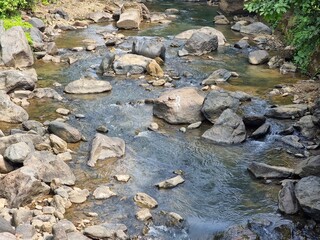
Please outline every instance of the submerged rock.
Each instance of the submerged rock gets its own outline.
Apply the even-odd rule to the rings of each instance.
[[[156,200],[150,196],[148,194],[139,192],[134,196],[134,200],[136,204],[140,207],[145,208],[154,208],[158,206],[158,204]]]
[[[248,170],[257,178],[271,179],[274,178],[287,178],[291,177],[294,173],[294,169],[292,169],[284,167],[273,166],[263,163],[255,162],[253,162],[248,166]]]
[[[171,188],[175,187],[180,184],[181,184],[185,181],[179,174],[178,176],[171,178],[156,184],[157,187],[160,188]]]
[[[11,123],[20,123],[24,121],[28,120],[29,116],[27,112],[21,107],[15,104],[11,101],[9,96],[3,91],[0,91],[0,121]]]
[[[68,93],[75,94],[89,94],[106,92],[111,90],[112,88],[111,84],[107,81],[93,79],[83,78],[78,80],[77,80],[70,83],[65,87],[64,91]]]

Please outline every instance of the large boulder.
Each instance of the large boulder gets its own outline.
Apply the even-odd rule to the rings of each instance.
[[[34,169],[37,173],[37,178],[42,181],[47,183],[51,183],[52,179],[59,178],[62,184],[69,185],[75,185],[75,177],[72,171],[68,165],[62,160],[58,157],[52,153],[48,151],[37,151],[32,154],[24,161],[24,165]]]
[[[5,151],[4,156],[5,159],[11,161],[9,162],[15,163],[22,164],[31,152],[32,150],[28,144],[24,142],[21,142],[10,145]]]
[[[311,139],[315,138],[318,134],[319,136],[320,131],[319,127],[315,124],[317,122],[316,117],[315,117],[311,115],[307,115],[300,118],[298,122],[295,123],[294,127],[298,129],[304,137]]]
[[[20,123],[24,121],[28,120],[29,116],[27,112],[21,107],[15,104],[11,101],[9,96],[3,91],[0,90],[0,121],[11,123]]]
[[[221,0],[219,4],[219,8],[224,12],[228,14],[232,14],[233,15],[238,14],[242,14],[246,12],[244,9],[244,0]]]
[[[267,51],[263,50],[258,50],[250,52],[248,56],[248,60],[250,64],[257,65],[262,64],[268,62],[269,58],[269,55]]]
[[[121,29],[139,29],[141,21],[142,21],[142,9],[140,4],[135,2],[125,2],[122,7],[120,17],[116,24],[117,27]]]
[[[116,137],[110,137],[97,133],[92,143],[92,147],[89,160],[87,164],[92,167],[94,167],[97,161],[100,160],[105,160],[111,158],[117,158],[122,157],[125,153],[125,144],[124,140],[121,139]]]
[[[32,90],[35,88],[35,84],[37,81],[37,75],[35,70],[34,69],[30,69],[28,70],[22,70],[24,71],[16,70],[10,70],[0,71],[0,90],[3,90],[9,93],[16,90]]]
[[[225,82],[232,76],[232,73],[229,71],[225,69],[218,69],[211,74],[204,80],[202,82],[203,85],[210,85],[218,83]]]
[[[89,94],[106,92],[111,90],[112,88],[111,84],[107,81],[92,79],[86,78],[82,78],[80,79],[72,82],[67,85],[64,90],[66,93],[75,94]]]
[[[320,177],[320,155],[316,155],[318,156],[312,156],[305,160],[301,162],[296,166],[295,170],[295,174],[299,175],[300,177],[304,177],[311,176],[311,175]]]
[[[287,181],[279,192],[278,197],[278,204],[279,210],[285,213],[286,214],[294,214],[298,212],[299,210],[299,206],[297,198],[296,200],[294,189],[295,191],[294,183],[291,181]]]
[[[225,109],[216,121],[213,127],[203,133],[202,138],[208,139],[216,143],[231,144],[241,143],[241,142],[245,141],[246,137],[246,129],[241,117],[237,115],[234,111],[230,109]]]
[[[241,34],[242,33],[249,34],[267,34],[271,35],[272,34],[272,30],[267,26],[264,24],[260,22],[255,22],[248,25],[242,25],[240,29]]]
[[[2,49],[2,60],[6,66],[15,67],[27,67],[33,65],[34,61],[33,54],[30,46],[29,45],[22,27],[18,26],[17,27],[13,27],[1,34],[0,38],[0,42]]]
[[[40,19],[35,17],[32,18],[27,21],[34,27],[38,29],[42,32],[44,32],[45,28],[46,27],[44,22]]]
[[[216,35],[210,35],[206,33],[202,32],[196,32],[192,34],[192,35],[187,41],[184,47],[184,51],[185,50],[191,55],[202,55],[213,51],[217,49],[218,47],[218,39]]]
[[[61,122],[57,121],[53,121],[49,123],[48,127],[48,131],[56,135],[68,143],[74,143],[79,142],[82,138],[82,136],[80,132],[75,128],[66,123]]]
[[[45,195],[49,193],[50,187],[36,178],[37,172],[33,167],[25,166],[7,174],[0,179],[0,196],[6,198],[8,202],[9,207],[19,207],[31,202],[34,199],[41,196],[41,195]]]
[[[175,36],[176,39],[183,39],[187,40],[191,38],[194,33],[201,32],[207,34],[211,36],[217,36],[218,40],[218,45],[221,46],[225,45],[226,41],[226,39],[222,32],[219,31],[214,28],[210,27],[203,27],[199,29],[193,29],[185,31]]]
[[[229,108],[233,110],[233,111],[237,111],[238,108],[240,104],[239,100],[231,95],[229,92],[222,90],[217,90],[209,92],[205,99],[201,110],[204,115],[207,119],[213,123],[214,123],[215,119],[220,116],[220,115],[224,110]]]
[[[201,112],[201,107],[205,98],[199,94],[196,88],[187,87],[189,88],[183,88],[169,91],[161,94],[159,98],[155,100],[153,108],[153,114],[158,117],[163,119],[168,122],[172,124],[190,123],[194,123],[203,120],[203,116]]]
[[[285,105],[271,108],[267,108],[266,111],[265,115],[268,117],[283,119],[299,118],[300,117],[304,116],[305,114],[308,110],[308,105],[306,104],[291,104],[289,105]]]
[[[116,59],[115,60],[113,66],[114,70],[116,74],[129,74],[127,73],[134,74],[141,74],[145,72],[148,65],[152,59],[140,55],[132,54],[126,54]]]
[[[155,59],[153,58],[159,57],[165,61],[165,57],[166,49],[163,43],[161,38],[149,38],[143,37],[145,38],[140,38],[137,40],[133,42],[132,49],[132,53],[135,54],[144,56],[150,58]]]
[[[288,178],[292,176],[294,172],[294,169],[287,168],[285,167],[273,166],[263,163],[256,162],[252,162],[248,167],[248,171],[249,171],[257,178],[261,178],[268,179],[273,178],[277,179]]]
[[[300,205],[305,213],[316,220],[316,221],[320,221],[320,177],[312,176],[307,177],[303,178],[296,184],[295,189],[295,194],[298,200]]]

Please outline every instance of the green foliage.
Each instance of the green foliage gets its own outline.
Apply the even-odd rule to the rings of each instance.
[[[20,12],[17,12],[21,9],[27,9],[32,7],[34,3],[34,1],[32,0],[0,0],[0,18],[4,18],[16,15]]]
[[[16,26],[20,26],[25,29],[29,29],[33,26],[31,24],[22,20],[21,16],[18,15],[10,18],[3,19],[3,25],[6,30]],[[32,44],[32,40],[31,36],[29,32],[25,32],[25,34],[29,44]]]
[[[247,0],[245,3],[245,8],[250,12],[254,12],[262,16],[270,24],[275,28],[279,23],[279,21],[283,19],[285,14],[289,13],[293,19],[292,25],[288,31],[287,38],[287,42],[296,48],[295,63],[300,67],[303,72],[306,72],[312,55],[320,45],[320,0],[271,0],[267,1],[263,0]]]

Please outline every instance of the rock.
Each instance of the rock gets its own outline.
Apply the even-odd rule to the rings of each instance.
[[[78,232],[73,232],[67,233],[67,239],[70,240],[89,240],[91,239],[85,236],[80,232],[76,231]]]
[[[27,21],[34,27],[38,29],[42,32],[44,32],[45,28],[46,27],[44,22],[40,19],[35,17],[32,18]]]
[[[83,232],[84,234],[92,239],[128,239],[128,238],[125,233],[127,230],[126,226],[122,224],[116,224],[102,223],[104,224],[90,226],[85,228]],[[123,237],[124,238],[119,238],[119,236]]]
[[[225,45],[226,41],[226,39],[222,32],[219,31],[214,28],[210,27],[203,27],[199,29],[193,29],[185,31],[175,36],[176,39],[185,39],[187,40],[191,38],[193,34],[197,32],[201,32],[207,34],[211,36],[217,36],[218,40],[218,45],[221,46]]]
[[[73,203],[79,204],[84,202],[88,199],[87,198],[90,194],[88,190],[87,189],[83,189],[75,188],[67,194],[69,194],[69,200]]]
[[[300,205],[305,213],[316,220],[316,221],[320,221],[320,208],[319,204],[320,200],[320,177],[312,176],[307,177],[303,178],[296,184],[295,189],[295,194],[297,198]]]
[[[160,188],[171,188],[175,187],[180,184],[181,184],[185,181],[179,174],[178,176],[171,178],[156,184],[157,187]]]
[[[5,220],[1,215],[0,217],[0,233],[6,232],[10,233],[15,234],[15,230],[14,229],[9,222]],[[4,237],[3,239],[5,239]]]
[[[318,156],[312,156],[305,160],[301,162],[296,166],[295,170],[295,174],[299,175],[301,178],[313,175],[313,176],[317,176],[320,177],[320,155],[316,155]]]
[[[223,15],[218,15],[214,17],[214,23],[218,25],[228,25],[230,23],[228,19]]]
[[[271,125],[269,123],[265,123],[262,125],[252,133],[250,137],[256,139],[262,138],[263,137],[267,134],[269,133]]]
[[[82,78],[82,79],[77,80],[70,83],[65,87],[64,91],[71,94],[89,94],[106,92],[111,90],[112,88],[111,84],[108,81],[100,80],[86,78]]]
[[[187,129],[195,129],[200,127],[202,123],[202,121],[198,121],[198,122],[193,123],[187,126]]]
[[[272,108],[267,108],[266,111],[265,116],[275,118],[284,119],[289,119],[303,117],[308,110],[308,105],[306,104],[292,104],[290,105],[285,105]]]
[[[266,119],[267,118],[261,115],[246,115],[243,117],[243,121],[247,128],[248,127],[259,127],[265,123]]]
[[[267,164],[256,162],[252,162],[248,167],[247,169],[257,178],[272,179],[276,178],[277,179],[281,179],[290,178],[294,173],[294,169],[292,169],[284,167],[272,166]]]
[[[37,178],[43,181],[43,182],[50,183],[56,178],[60,179],[61,183],[67,185],[74,185],[76,180],[74,175],[72,171],[68,165],[51,152],[47,151],[35,151],[34,153],[30,154],[28,158],[24,161],[24,165],[31,167],[35,170],[37,174]]]
[[[16,70],[8,70],[0,71],[0,90],[4,90],[6,93],[10,93],[17,90],[32,90],[35,88],[35,84],[37,81],[37,75],[34,69],[30,69],[28,70],[22,70],[24,71]]]
[[[111,189],[107,186],[100,186],[94,190],[93,195],[95,199],[101,200],[103,199],[107,199],[113,196],[116,196],[117,194],[110,190]]]
[[[283,136],[281,139],[282,142],[286,144],[295,148],[300,149],[304,148],[304,145],[298,141],[300,141],[300,140],[298,136],[292,135],[286,135],[288,136]]]
[[[75,143],[81,141],[82,137],[81,133],[75,128],[66,123],[61,122],[57,121],[51,121],[48,126],[48,130],[49,132],[54,134],[62,139],[68,143]]]
[[[135,54],[144,56],[153,59],[157,57],[159,57],[163,60],[165,60],[165,57],[166,49],[161,38],[149,38],[143,37],[133,42],[132,49],[132,53]]]
[[[27,112],[21,107],[11,102],[10,98],[5,92],[0,90],[0,121],[11,123],[20,123],[24,121],[28,120],[29,116]]]
[[[231,95],[230,92],[229,92],[222,90],[215,90],[210,92],[209,92],[205,99],[201,110],[204,115],[207,119],[213,123],[217,117],[219,117],[222,112],[227,109],[231,109],[236,112],[240,104],[239,100]]]
[[[96,49],[96,45],[88,45],[86,48],[87,51],[94,51]]]
[[[34,169],[34,167],[25,166],[9,173],[0,179],[0,196],[6,198],[10,207],[18,207],[26,204],[32,201],[36,197],[40,197],[41,195],[45,195],[49,193],[50,187],[44,183],[37,179],[35,177],[37,173]]]
[[[315,125],[316,120],[317,121],[315,117],[311,115],[309,115],[301,117],[299,121],[295,123],[294,127],[298,129],[301,132],[302,136],[307,137],[305,138],[311,139],[315,138],[320,132],[319,128]]]
[[[2,49],[2,60],[6,66],[18,68],[19,67],[27,67],[33,65],[34,61],[32,51],[29,45],[22,27],[17,26],[11,28],[3,33],[0,37],[0,42]]]
[[[101,65],[100,63],[100,68],[103,73],[107,73],[112,67],[113,62],[115,58],[115,54],[109,51],[108,51],[105,56],[102,60]]]
[[[121,182],[125,182],[125,183],[129,181],[131,177],[130,175],[115,175],[114,177],[117,181]]]
[[[62,214],[66,213],[65,212],[65,209],[71,206],[71,202],[67,199],[62,197],[59,195],[54,195],[51,202],[50,201],[51,206],[53,206],[57,211],[58,212]]]
[[[92,167],[95,166],[96,162],[99,160],[104,160],[110,158],[117,158],[122,157],[125,153],[125,143],[122,139],[115,137],[110,137],[97,133],[94,138],[92,144],[92,148],[90,154],[90,158],[87,164]]]
[[[236,225],[229,228],[223,235],[223,240],[238,240],[242,239],[251,240],[258,240],[259,238],[259,237],[256,233],[252,231],[247,227],[245,227],[240,225]]]
[[[33,92],[33,96],[37,98],[52,98],[60,101],[60,100],[64,99],[53,89],[49,88],[36,88]]]
[[[156,200],[150,196],[145,193],[138,192],[134,197],[134,200],[136,204],[140,207],[145,208],[154,208],[158,206],[158,204]]]
[[[46,53],[52,56],[57,55],[58,53],[58,49],[55,43],[56,42],[48,42],[45,47],[46,49]]]
[[[33,211],[30,210],[25,208],[21,208],[14,210],[12,216],[12,222],[15,227],[20,226],[18,225],[30,223],[30,221],[33,217]]]
[[[285,213],[286,214],[294,214],[298,212],[299,210],[299,205],[297,200],[295,196],[295,190],[294,183],[290,181],[289,181],[285,183],[283,187],[279,192],[278,197],[278,204],[279,210]]]
[[[159,129],[159,125],[155,122],[152,122],[148,128],[149,130],[156,131]]]
[[[53,240],[57,240],[64,239],[61,237],[66,237],[66,234],[77,232],[77,230],[73,223],[65,219],[59,221],[52,226],[52,230],[54,238]],[[68,240],[72,240],[70,239],[68,238]],[[81,238],[77,239],[80,240]]]
[[[6,232],[2,232],[1,234],[0,232],[0,239],[9,240],[17,240],[16,236],[10,233]]]
[[[140,55],[130,54],[126,54],[116,59],[115,60],[113,64],[113,68],[117,75],[118,74],[141,74],[145,72],[148,65],[152,59]]]
[[[43,124],[37,121],[33,120],[27,120],[29,121],[24,121],[22,124],[23,130],[24,128],[27,132],[28,131],[32,130],[36,132],[41,136],[43,136],[45,134],[46,130],[44,128]]]
[[[143,221],[143,222],[148,220],[151,219],[152,219],[152,215],[149,209],[147,208],[143,208],[141,209],[136,213],[136,217],[139,221]]]
[[[57,153],[57,157],[61,160],[65,162],[67,161],[71,161],[72,160],[72,156],[70,152],[66,152],[58,154]]]
[[[201,107],[203,103],[204,99],[201,95],[199,95],[196,88],[192,88],[188,87],[189,88],[183,88],[169,91],[161,94],[159,98],[155,100],[153,108],[153,114],[158,117],[163,119],[168,122],[172,124],[188,123],[192,123],[203,120],[203,117],[201,113]]]
[[[268,63],[269,68],[271,69],[278,68],[282,65],[283,65],[284,59],[279,56],[275,56],[271,57]]]
[[[36,229],[30,224],[23,224],[16,227],[16,235],[21,236],[22,239],[34,239],[36,234]]]
[[[271,35],[272,34],[272,30],[267,26],[264,24],[260,22],[255,22],[248,25],[242,25],[240,29],[241,34],[242,33],[249,34],[267,34]]]
[[[57,136],[53,134],[50,134],[49,138],[51,143],[52,148],[55,154],[63,153],[67,151],[67,144],[64,140]]]
[[[116,24],[117,27],[121,29],[139,29],[142,18],[141,14],[142,12],[141,5],[140,7],[139,3],[133,2],[125,2],[122,7],[120,17]]]
[[[32,150],[27,143],[23,142],[19,142],[11,145],[5,150],[4,157],[5,159],[10,161],[13,163],[22,164],[27,157],[31,152]]]
[[[246,49],[250,47],[250,46],[247,40],[242,39],[240,40],[236,43],[234,45],[235,48],[242,49]]]
[[[93,12],[88,15],[88,19],[89,19],[95,22],[96,23],[102,22],[113,21],[113,19],[112,14],[105,12]]]
[[[211,85],[216,83],[225,82],[232,76],[231,72],[225,69],[219,69],[210,74],[206,79],[202,81],[202,85]]]
[[[214,126],[205,132],[202,136],[203,138],[208,139],[216,143],[233,144],[240,143],[246,140],[246,133],[245,126],[241,118],[235,113],[230,109],[225,109],[219,117],[215,122]]]
[[[262,64],[268,62],[269,59],[269,55],[267,51],[263,50],[257,50],[249,53],[248,59],[250,64],[257,65]]]
[[[10,172],[14,170],[14,168],[10,163],[5,160],[4,159],[2,155],[0,155],[0,174],[5,174]],[[0,208],[1,210],[1,206]]]
[[[224,12],[231,15],[242,14],[246,13],[246,10],[244,10],[244,1],[242,0],[221,0],[219,3],[219,8]]]
[[[163,77],[164,75],[164,73],[162,69],[158,63],[154,60],[151,60],[147,66],[146,69],[149,75],[156,77]],[[163,82],[162,86],[164,84]]]
[[[216,35],[212,35],[202,32],[194,32],[190,38],[187,41],[184,47],[185,50],[187,50],[188,54],[195,55],[202,55],[213,51],[217,49],[218,47],[218,38]]]
[[[109,131],[107,127],[103,125],[101,125],[97,127],[96,130],[98,132],[103,133],[107,133]]]
[[[231,29],[235,31],[240,32],[241,27],[248,24],[248,22],[243,20],[239,21],[237,21],[232,27],[231,25]]]
[[[152,82],[152,85],[155,86],[164,86],[166,84],[166,80],[162,79],[158,79],[160,80],[156,80]]]
[[[292,72],[290,73],[294,72],[293,73],[297,71],[297,67],[291,62],[284,62],[280,68],[280,73],[282,74],[286,74]]]
[[[70,111],[69,109],[62,108],[58,108],[57,110],[56,108],[56,113],[66,116],[69,115]]]

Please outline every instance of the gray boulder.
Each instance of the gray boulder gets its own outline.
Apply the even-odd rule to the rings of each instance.
[[[304,145],[298,141],[300,141],[300,138],[298,136],[292,135],[289,135],[281,137],[281,141],[286,144],[290,146],[295,148],[300,149],[304,148]]]
[[[22,224],[16,227],[16,234],[20,236],[21,236],[22,239],[33,239],[37,236],[35,236],[37,232],[36,231],[35,227],[33,225],[29,224]]]
[[[139,29],[141,21],[142,21],[142,9],[140,4],[135,2],[125,2],[122,7],[120,17],[116,24],[117,27],[121,29]]]
[[[207,119],[213,123],[217,117],[219,117],[222,112],[227,109],[231,109],[236,112],[240,104],[239,100],[231,95],[230,92],[229,92],[222,90],[216,90],[214,91],[209,92],[205,99],[201,110],[204,115]]]
[[[217,83],[224,82],[228,81],[228,80],[232,75],[233,74],[229,71],[225,69],[218,69],[211,74],[204,80],[202,82],[203,85],[211,85]]]
[[[45,28],[46,27],[44,22],[40,19],[35,17],[32,18],[27,21],[34,27],[38,29],[42,32],[44,32]]]
[[[132,53],[135,54],[144,56],[153,59],[157,57],[159,57],[165,61],[165,57],[166,49],[163,43],[161,38],[149,38],[143,37],[145,38],[140,38],[136,41],[133,42],[132,49]]]
[[[8,221],[6,220],[1,216],[0,217],[0,233],[7,232],[13,234],[15,234],[15,230],[14,229]]]
[[[100,66],[100,70],[104,73],[108,72],[112,67],[113,62],[115,58],[115,54],[111,52],[108,51],[104,58],[103,58],[101,63]]]
[[[3,90],[7,92],[5,93],[9,93],[16,90],[33,90],[37,81],[37,75],[34,69],[31,69],[27,70],[22,70],[24,71],[16,70],[10,70],[0,71],[0,90]]]
[[[172,124],[189,123],[194,123],[203,120],[203,115],[202,117],[201,109],[204,99],[204,97],[199,94],[196,88],[189,87],[173,90],[168,91],[160,95],[160,97],[154,101],[153,112],[154,115],[165,120],[166,121]]]
[[[233,26],[232,24],[231,29],[235,31],[240,32],[241,27],[248,24],[248,22],[244,20],[240,20],[242,21],[237,21]]]
[[[240,49],[245,49],[250,47],[250,46],[247,40],[242,39],[240,40],[234,44],[234,47]]]
[[[257,178],[272,179],[283,179],[291,177],[294,173],[294,169],[292,169],[284,167],[272,166],[267,164],[256,162],[252,162],[248,167],[247,169]]]
[[[29,30],[32,41],[32,45],[35,50],[39,51],[43,51],[45,47],[43,39],[43,35],[40,30],[34,27],[33,27]]]
[[[215,122],[214,126],[205,132],[202,136],[203,138],[208,139],[216,143],[231,144],[236,144],[245,141],[246,137],[246,129],[241,117],[240,117],[230,109],[225,109],[219,117]]]
[[[272,30],[266,25],[260,22],[255,22],[248,25],[245,25],[241,26],[240,31],[241,33],[250,34],[267,34],[271,35],[272,34]]]
[[[8,201],[9,207],[19,207],[31,202],[35,198],[48,194],[50,190],[50,187],[36,178],[37,173],[34,167],[25,166],[7,174],[0,179],[0,196],[6,198]]]
[[[36,132],[41,136],[43,136],[46,132],[46,131],[43,124],[37,121],[33,120],[27,120],[29,121],[24,121],[22,124],[23,129],[27,131],[28,131],[32,130]]]
[[[5,92],[0,90],[0,121],[11,123],[20,123],[24,121],[28,120],[29,116],[27,112],[21,107],[11,102],[10,98]]]
[[[269,55],[267,51],[263,50],[257,50],[249,53],[248,58],[250,64],[257,65],[262,64],[268,62],[269,58]]]
[[[74,143],[79,142],[82,138],[82,136],[80,132],[75,128],[66,123],[61,122],[57,121],[53,121],[49,123],[48,127],[48,131],[56,135],[68,143]]]
[[[66,93],[75,94],[87,94],[100,93],[104,92],[111,91],[112,87],[110,83],[108,81],[92,79],[90,78],[81,78],[81,79],[71,82],[66,86],[64,90]]]
[[[303,117],[308,110],[308,105],[306,104],[291,104],[289,105],[285,105],[272,108],[267,108],[266,111],[265,115],[268,117],[283,119],[289,119]]]
[[[311,115],[307,115],[300,118],[298,122],[295,123],[294,127],[298,129],[301,132],[302,136],[303,136],[309,139],[312,139],[319,135],[320,131],[319,127],[315,124],[317,120],[315,119],[317,118]]]
[[[84,229],[83,234],[87,236],[91,239],[121,239],[119,238],[122,234],[122,237],[126,237],[123,239],[127,239],[128,238],[125,233],[127,231],[127,227],[125,225],[121,224],[117,224],[103,223],[104,224],[89,226]]]
[[[320,177],[312,176],[307,177],[303,178],[296,184],[295,189],[295,194],[298,200],[300,205],[305,213],[316,220],[316,221],[320,221]]]
[[[216,35],[210,35],[206,33],[202,32],[196,32],[192,34],[192,36],[187,41],[184,47],[184,49],[189,53],[187,54],[196,55],[202,55],[213,51],[217,49],[218,47],[218,39]]]
[[[298,212],[299,210],[299,205],[295,195],[295,190],[294,183],[291,181],[287,181],[279,192],[278,197],[278,209],[286,214],[294,214]]]
[[[314,121],[315,119],[315,124],[319,126],[320,126],[320,98],[317,98],[315,101],[314,106],[312,106],[311,111],[313,115],[315,117]]]
[[[22,27],[18,26],[17,27],[13,27],[3,33],[0,37],[0,42],[2,49],[2,60],[6,66],[15,67],[27,67],[33,65],[34,61],[32,51],[29,45]]]
[[[250,135],[251,138],[258,139],[263,137],[267,134],[269,133],[271,125],[269,123],[265,123],[262,125],[257,129]]]
[[[22,164],[24,161],[32,151],[32,150],[27,143],[23,142],[19,142],[11,145],[7,148],[4,154],[5,159],[10,161],[13,163],[15,163]]]
[[[92,167],[94,167],[97,161],[100,160],[105,160],[111,158],[117,158],[122,157],[125,153],[125,143],[122,139],[115,137],[110,137],[97,133],[94,138],[92,143],[92,147],[89,160],[87,164]]]
[[[147,67],[151,61],[152,59],[140,55],[132,54],[126,54],[118,58],[116,58],[113,64],[113,68],[117,75],[118,74],[141,74],[145,72],[146,72]]]
[[[311,176],[311,175],[320,177],[320,155],[316,155],[318,156],[312,156],[305,160],[301,162],[296,166],[295,170],[295,174],[299,175],[300,177],[304,177]]]

